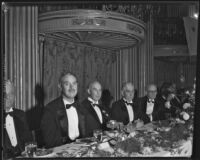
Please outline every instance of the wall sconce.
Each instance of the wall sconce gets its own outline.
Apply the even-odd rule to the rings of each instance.
[[[194,13],[193,16],[195,19],[198,19],[199,14],[198,13]]]

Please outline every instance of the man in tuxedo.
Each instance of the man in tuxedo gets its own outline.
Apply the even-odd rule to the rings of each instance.
[[[179,115],[180,111],[181,113],[181,108],[182,106],[181,101],[177,98],[176,93],[176,91],[172,84],[173,83],[166,82],[161,86],[161,89],[160,93],[158,97],[158,100],[160,104],[161,105],[163,110],[162,111],[164,118],[165,119],[174,118]]]
[[[88,89],[87,88],[88,95],[89,95],[87,99],[83,100],[82,104],[81,105],[81,110],[83,114],[84,112],[86,123],[86,130],[87,136],[93,136],[93,132],[95,129],[99,129],[106,130],[106,124],[109,119],[109,115],[108,114],[104,108],[104,106],[100,103],[100,99],[102,94],[102,87],[100,83],[101,82],[95,81],[91,83],[90,82]]]
[[[157,86],[154,84],[149,84],[146,89],[147,95],[143,97],[139,98],[138,97],[137,104],[138,106],[141,111],[140,118],[145,122],[143,123],[148,123],[152,121],[160,120],[164,119],[163,114],[163,109],[161,104],[157,97],[156,99],[157,93]]]
[[[25,142],[28,142],[32,140],[31,132],[30,132],[27,124],[26,117],[24,111],[14,108],[15,102],[15,91],[13,83],[9,80],[7,80],[5,84],[5,104],[3,113],[4,117],[3,120],[4,118],[3,139],[4,143],[3,150],[3,157],[7,159],[8,158],[10,158],[18,156],[24,151],[25,147]]]
[[[78,88],[78,84],[76,76],[71,73],[67,72],[69,73],[63,73],[60,78],[59,80],[59,84],[58,86],[61,91],[61,96],[50,102],[45,108],[44,114],[41,122],[41,126],[42,134],[44,139],[45,147],[48,148],[57,146],[61,145],[75,141],[76,138],[83,137],[85,136],[85,128],[84,117],[79,110],[79,104],[76,100],[75,102],[75,97],[77,94]]]
[[[137,107],[133,102],[134,94],[134,85],[130,82],[125,82],[127,83],[123,83],[121,91],[122,97],[121,99],[113,103],[111,111],[111,115],[112,119],[117,120],[115,121],[121,122],[125,125],[134,121],[138,119],[140,113]]]

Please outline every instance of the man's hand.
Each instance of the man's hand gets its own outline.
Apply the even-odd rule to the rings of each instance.
[[[169,109],[171,108],[171,106],[170,101],[166,101],[165,103],[165,107]]]

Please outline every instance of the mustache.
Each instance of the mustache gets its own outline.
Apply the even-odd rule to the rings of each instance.
[[[71,92],[75,92],[77,90],[73,89],[69,89],[68,91]]]

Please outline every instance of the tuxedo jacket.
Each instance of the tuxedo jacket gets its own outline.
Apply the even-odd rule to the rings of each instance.
[[[147,104],[148,98],[147,96],[143,96],[145,97],[138,98],[136,104],[137,102],[137,105],[141,112],[140,111],[141,115],[140,113],[140,120],[141,118],[144,122],[145,123],[149,123],[150,121],[150,119],[146,113],[147,108]],[[163,106],[163,102],[161,101],[157,98],[155,98],[154,106],[152,114],[153,121],[161,120],[165,119],[164,114]]]
[[[129,122],[129,118],[128,111],[126,107],[126,105],[123,99],[121,99],[117,101],[112,104],[111,115],[112,119],[117,121],[119,122],[123,122],[124,125],[127,125]],[[140,116],[139,117],[140,113],[141,115],[140,110],[138,110],[138,108],[135,103],[133,103],[132,108],[133,108],[134,116],[134,120],[138,119]]]
[[[31,141],[32,141],[32,137],[31,133],[27,124],[25,112],[21,110],[14,108],[13,109],[13,119],[15,127],[17,142],[17,146],[13,147],[12,145],[5,127],[5,120],[6,116],[4,111],[4,122],[3,135],[3,139],[4,143],[3,150],[4,158],[9,158],[18,156],[24,151],[25,147],[25,143]]]
[[[81,107],[81,112],[83,113],[85,117],[86,129],[86,134],[88,137],[93,136],[93,130],[98,129],[106,130],[107,129],[106,126],[107,121],[110,119],[109,114],[104,110],[102,105],[100,103],[99,107],[100,111],[101,111],[103,123],[101,125],[101,123],[96,112],[91,104],[91,103],[88,99],[84,99],[86,100],[82,101],[81,105],[80,109]]]
[[[168,119],[170,114],[171,117],[176,117],[179,110],[182,110],[180,109],[181,107],[181,103],[179,103],[176,99],[172,99],[170,102],[171,106],[169,109],[165,107],[165,102],[168,101],[161,96],[158,96],[158,100],[160,105],[162,109],[162,113],[163,119]]]
[[[45,147],[48,148],[57,146],[72,142],[69,137],[68,134],[68,120],[66,111],[62,96],[61,96],[56,99],[52,101],[45,107],[44,114],[41,121],[41,128],[43,139],[44,139]],[[78,102],[75,102],[74,107],[76,108],[78,116],[79,134],[80,134],[78,138],[86,136],[85,135],[85,122],[84,117],[79,110],[80,105],[79,104]]]

